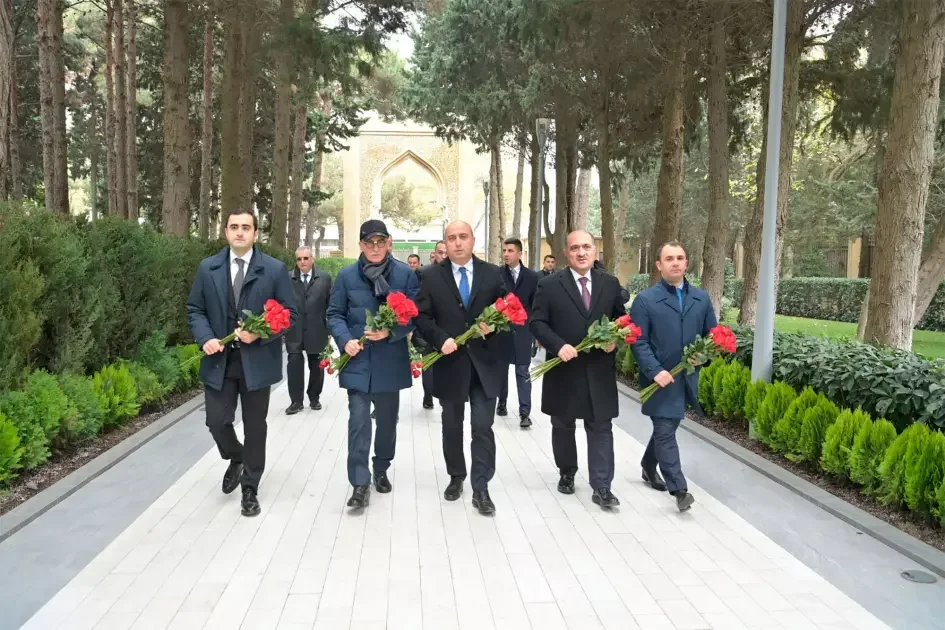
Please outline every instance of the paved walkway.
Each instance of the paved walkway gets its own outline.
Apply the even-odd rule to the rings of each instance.
[[[289,404],[284,384],[272,393],[267,472],[261,491],[262,515],[252,520],[240,517],[238,492],[226,497],[218,489],[224,466],[206,434],[206,453],[22,626],[26,628],[225,628],[488,629],[614,628],[619,629],[783,628],[864,629],[889,627],[696,484],[689,484],[698,501],[690,513],[679,515],[669,497],[639,483],[640,442],[616,428],[617,476],[613,489],[623,503],[621,510],[607,513],[592,505],[585,475],[573,497],[557,494],[547,417],[535,413],[535,428],[522,432],[513,418],[497,419],[498,472],[490,488],[498,509],[495,518],[484,518],[471,508],[469,484],[462,500],[451,504],[441,499],[447,481],[441,453],[439,413],[421,409],[419,386],[403,394],[392,495],[373,493],[370,507],[359,515],[344,508],[349,489],[345,475],[346,398],[328,378],[321,412],[308,411],[288,418],[280,412]],[[42,519],[3,543],[14,548]],[[633,402],[622,398],[621,406],[636,414]],[[927,595],[940,600],[943,592],[937,587]],[[579,453],[586,452],[579,432]]]

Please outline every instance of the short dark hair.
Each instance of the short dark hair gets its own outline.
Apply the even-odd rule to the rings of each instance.
[[[258,231],[258,221],[257,216],[251,210],[235,209],[228,212],[225,221],[225,226],[229,226],[229,221],[232,216],[239,215],[248,215],[252,216],[253,222],[254,231]]]
[[[511,237],[504,240],[503,245],[514,245],[520,253],[523,249],[523,245],[521,240],[517,238]]]
[[[662,257],[662,251],[667,247],[672,247],[682,249],[687,259],[688,259],[688,252],[685,247],[680,241],[676,240],[672,240],[663,244],[657,249],[656,256],[656,261],[661,261]]]
[[[543,261],[547,261],[549,259],[556,260],[556,258],[554,255],[550,254],[544,256]]]
[[[442,244],[445,246],[447,245],[445,240],[440,240],[438,241],[437,241],[434,247],[438,246],[438,245]]]
[[[407,259],[409,260],[412,258],[416,258],[418,261],[422,258],[418,255],[420,254],[412,253],[408,255]]]

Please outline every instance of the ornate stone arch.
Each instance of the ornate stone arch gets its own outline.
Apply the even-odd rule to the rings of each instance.
[[[437,192],[437,199],[440,207],[448,216],[449,208],[446,202],[446,185],[443,177],[437,168],[410,149],[406,149],[399,155],[391,160],[377,172],[372,184],[371,193],[370,218],[380,218],[381,190],[383,182],[388,173],[400,165],[408,161],[412,161],[430,174],[436,184]]]

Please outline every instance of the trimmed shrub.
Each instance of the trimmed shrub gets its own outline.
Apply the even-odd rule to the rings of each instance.
[[[16,427],[22,451],[20,462],[22,469],[31,470],[46,461],[50,455],[48,439],[31,400],[26,393],[18,391],[11,391],[0,396],[0,412]]]
[[[25,391],[31,402],[34,412],[44,431],[47,441],[51,444],[55,443],[64,419],[76,413],[67,396],[61,389],[56,377],[43,370],[37,370],[31,374],[27,381]]]
[[[840,413],[836,405],[821,395],[816,405],[806,411],[803,418],[799,438],[793,453],[788,453],[787,457],[793,461],[802,462],[818,462],[822,455],[822,451],[828,429],[836,420]]]
[[[20,439],[18,433],[17,428],[7,417],[0,413],[0,486],[4,485],[16,477],[16,472],[20,466],[20,461],[23,451],[20,445]]]
[[[845,409],[827,431],[823,448],[823,454],[820,461],[821,466],[824,471],[841,478],[849,478],[850,470],[850,455],[856,435],[862,430],[869,427],[871,423],[870,417],[860,409],[853,411]]]
[[[700,370],[699,377],[699,402],[705,412],[710,416],[715,413],[715,404],[713,382],[715,373],[725,367],[726,363],[723,358],[717,358],[707,366]]]
[[[107,429],[120,424],[126,419],[135,416],[138,412],[140,407],[137,401],[137,393],[133,377],[126,366],[122,364],[112,364],[102,368],[93,376],[93,384],[101,401],[104,413],[103,428]]]
[[[850,479],[864,487],[865,492],[869,493],[874,491],[879,481],[879,468],[885,456],[887,450],[896,438],[896,431],[894,426],[884,418],[875,421],[867,427],[862,428],[855,438],[849,459],[850,471]]]
[[[781,452],[793,452],[800,438],[800,432],[804,417],[807,411],[818,403],[819,397],[810,387],[806,387],[796,399],[790,405],[783,416],[776,421],[772,430],[771,443],[773,450]]]
[[[328,272],[334,280],[338,273],[341,269],[357,262],[356,259],[337,257],[325,257],[316,259],[315,263],[318,269]],[[294,254],[291,254],[290,262],[287,263],[291,269],[294,264]]]
[[[164,386],[155,373],[140,363],[134,362],[123,362],[132,376],[137,394],[136,402],[140,405],[145,405],[164,400],[168,390]]]
[[[91,378],[76,373],[67,373],[60,376],[60,383],[63,391],[69,399],[72,406],[75,410],[75,414],[64,418],[59,437],[60,441],[65,444],[77,443],[96,435],[101,430],[104,419],[104,413],[101,400]]]
[[[918,459],[923,450],[930,431],[927,425],[920,423],[914,423],[901,433],[889,447],[879,469],[880,486],[879,491],[879,498],[885,505],[901,505],[905,499],[906,482],[909,476],[910,469]]]
[[[178,387],[182,390],[189,390],[197,387],[200,383],[199,377],[200,361],[196,361],[185,367],[183,364],[194,356],[202,355],[203,351],[195,344],[175,346],[174,350],[178,363],[180,373]]]
[[[759,438],[765,443],[770,445],[771,435],[775,424],[785,413],[797,395],[794,389],[785,383],[776,382],[768,388],[764,401],[755,416],[754,427]]]
[[[743,413],[745,397],[751,380],[751,370],[736,362],[731,362],[720,368],[723,372],[722,381],[722,392],[717,402],[718,409],[725,418],[739,420],[743,419]]]
[[[937,489],[935,497],[935,506],[933,509],[933,514],[937,519],[939,524],[945,529],[945,481]]]
[[[159,330],[154,332],[139,346],[135,356],[134,361],[154,374],[163,388],[163,392],[156,398],[150,398],[149,402],[163,398],[164,394],[176,388],[181,377],[180,365],[175,351],[167,346],[167,337],[164,331]],[[146,394],[149,398],[157,392],[149,385],[150,391]]]
[[[766,396],[770,384],[765,381],[759,380],[750,383],[745,395],[745,402],[743,410],[744,417],[750,421],[754,420],[758,411]]]
[[[27,373],[26,367],[29,354],[39,341],[42,335],[42,320],[39,305],[43,297],[44,280],[38,268],[30,261],[16,261],[7,256],[0,256],[0,347],[0,392],[21,385]],[[0,247],[3,242],[2,236],[5,230],[0,230]]]
[[[928,436],[916,462],[907,464],[905,492],[905,504],[913,511],[928,516],[933,515],[933,509],[938,507],[936,492],[945,480],[945,435],[937,431],[932,431]]]
[[[718,407],[723,391],[723,381],[725,374],[725,366],[723,365],[712,374],[712,379],[711,383],[712,389],[712,399],[716,412],[719,412]]]

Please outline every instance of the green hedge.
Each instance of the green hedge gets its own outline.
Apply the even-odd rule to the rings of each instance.
[[[356,259],[336,257],[330,257],[326,258],[320,258],[315,261],[318,268],[329,273],[333,279],[337,276],[337,274],[341,269],[354,263]]]
[[[701,371],[700,378],[700,400],[707,409],[711,407],[715,416],[724,420],[740,422],[745,418],[753,420],[761,442],[792,460],[809,462],[836,479],[856,484],[864,494],[874,496],[884,504],[907,508],[927,520],[934,520],[945,528],[945,433],[930,430],[926,423],[913,423],[898,435],[894,426],[884,418],[875,419],[861,408],[838,408],[825,396],[807,388],[800,393],[782,380],[760,388],[744,379],[744,366],[733,360],[728,363],[716,362]],[[744,400],[746,405],[740,410],[717,404],[721,400],[727,401]],[[704,397],[702,389],[707,382],[721,383],[720,389]],[[764,395],[759,405],[758,392]]]

